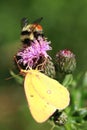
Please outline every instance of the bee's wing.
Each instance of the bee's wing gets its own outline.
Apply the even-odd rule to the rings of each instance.
[[[22,18],[21,21],[21,28],[23,28],[23,27],[28,25],[28,18]]]
[[[37,19],[32,23],[35,24],[39,24],[43,18],[44,17],[41,17]]]

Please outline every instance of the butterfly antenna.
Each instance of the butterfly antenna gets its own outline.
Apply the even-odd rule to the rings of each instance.
[[[7,78],[5,78],[5,80],[9,80],[15,78],[11,76]],[[16,76],[22,75],[20,73],[15,75],[18,75]]]
[[[16,63],[19,70],[21,71],[22,69],[18,63],[16,56],[14,56],[14,59]]]
[[[27,72],[28,74],[28,70],[25,69],[25,70],[21,68],[19,64],[18,63],[16,56],[14,56],[14,59],[16,63],[19,70],[20,70],[20,75],[21,73],[24,77]],[[29,67],[30,70],[33,70],[31,69],[33,68]]]
[[[13,78],[11,75],[10,77],[6,78],[5,79],[5,80],[9,80]]]

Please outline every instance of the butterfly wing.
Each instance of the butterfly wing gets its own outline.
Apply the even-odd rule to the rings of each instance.
[[[36,70],[30,70],[27,74],[25,78],[24,86],[26,95],[28,102],[31,113],[34,118],[37,122],[43,122],[47,120],[56,110],[57,109],[61,110],[62,109],[66,108],[69,104],[70,99],[69,97],[69,93],[67,89],[58,82],[56,80],[52,79],[47,76]]]
[[[56,108],[55,107],[51,105],[41,97],[39,96],[41,95],[37,95],[39,94],[35,91],[34,86],[35,85],[37,84],[32,84],[33,81],[35,79],[33,77],[29,75],[27,75],[26,79],[25,77],[25,82],[24,89],[25,87],[25,92],[27,99],[29,107],[30,110],[33,117],[36,121],[40,123],[46,121],[56,110]],[[35,80],[37,80],[36,78]],[[33,78],[33,80],[32,79]]]
[[[35,80],[35,84],[37,84],[37,86],[35,86],[35,90],[41,95],[39,96],[43,96],[44,100],[48,101],[49,103],[53,105],[58,109],[63,109],[67,107],[69,105],[70,99],[68,90],[61,84],[57,81],[39,72],[35,75],[39,75],[37,77],[35,76],[37,80]]]
[[[67,89],[57,81],[47,76],[36,70],[32,70],[32,76],[33,74],[32,79],[32,84],[35,90],[40,96],[41,97],[50,104],[54,106],[58,109],[62,109],[66,108],[69,104],[70,100],[69,93]],[[29,72],[26,77],[26,83],[27,81],[28,83],[28,79],[27,77],[29,77]]]

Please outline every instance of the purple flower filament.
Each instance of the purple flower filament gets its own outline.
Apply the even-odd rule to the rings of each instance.
[[[32,68],[37,61],[38,63],[38,61],[41,57],[45,57],[46,58],[50,56],[47,54],[47,50],[48,51],[53,49],[49,46],[50,42],[48,42],[48,41],[43,39],[42,37],[38,37],[37,41],[35,38],[35,40],[31,42],[31,46],[30,46],[26,48],[24,48],[18,52],[16,56],[19,56],[20,58],[18,61],[19,64],[23,64],[25,66],[26,65],[27,66],[26,68],[27,70],[30,66]]]

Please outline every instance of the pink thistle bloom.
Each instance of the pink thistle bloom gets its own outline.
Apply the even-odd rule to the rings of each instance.
[[[71,73],[75,70],[76,66],[76,59],[74,53],[67,49],[63,49],[65,50],[59,50],[61,51],[57,52],[56,56],[56,60],[57,66],[59,71],[64,73],[67,74]]]
[[[40,60],[41,57],[45,57],[46,58],[50,56],[47,54],[47,50],[48,51],[53,49],[48,45],[52,42],[49,42],[45,40],[41,37],[38,37],[37,41],[35,38],[35,40],[31,42],[31,46],[30,46],[26,48],[24,48],[18,52],[16,56],[21,58],[18,59],[18,63],[21,64],[23,64],[25,66],[26,65],[27,66],[26,69],[30,68],[28,67],[33,67],[35,64],[36,63]]]

